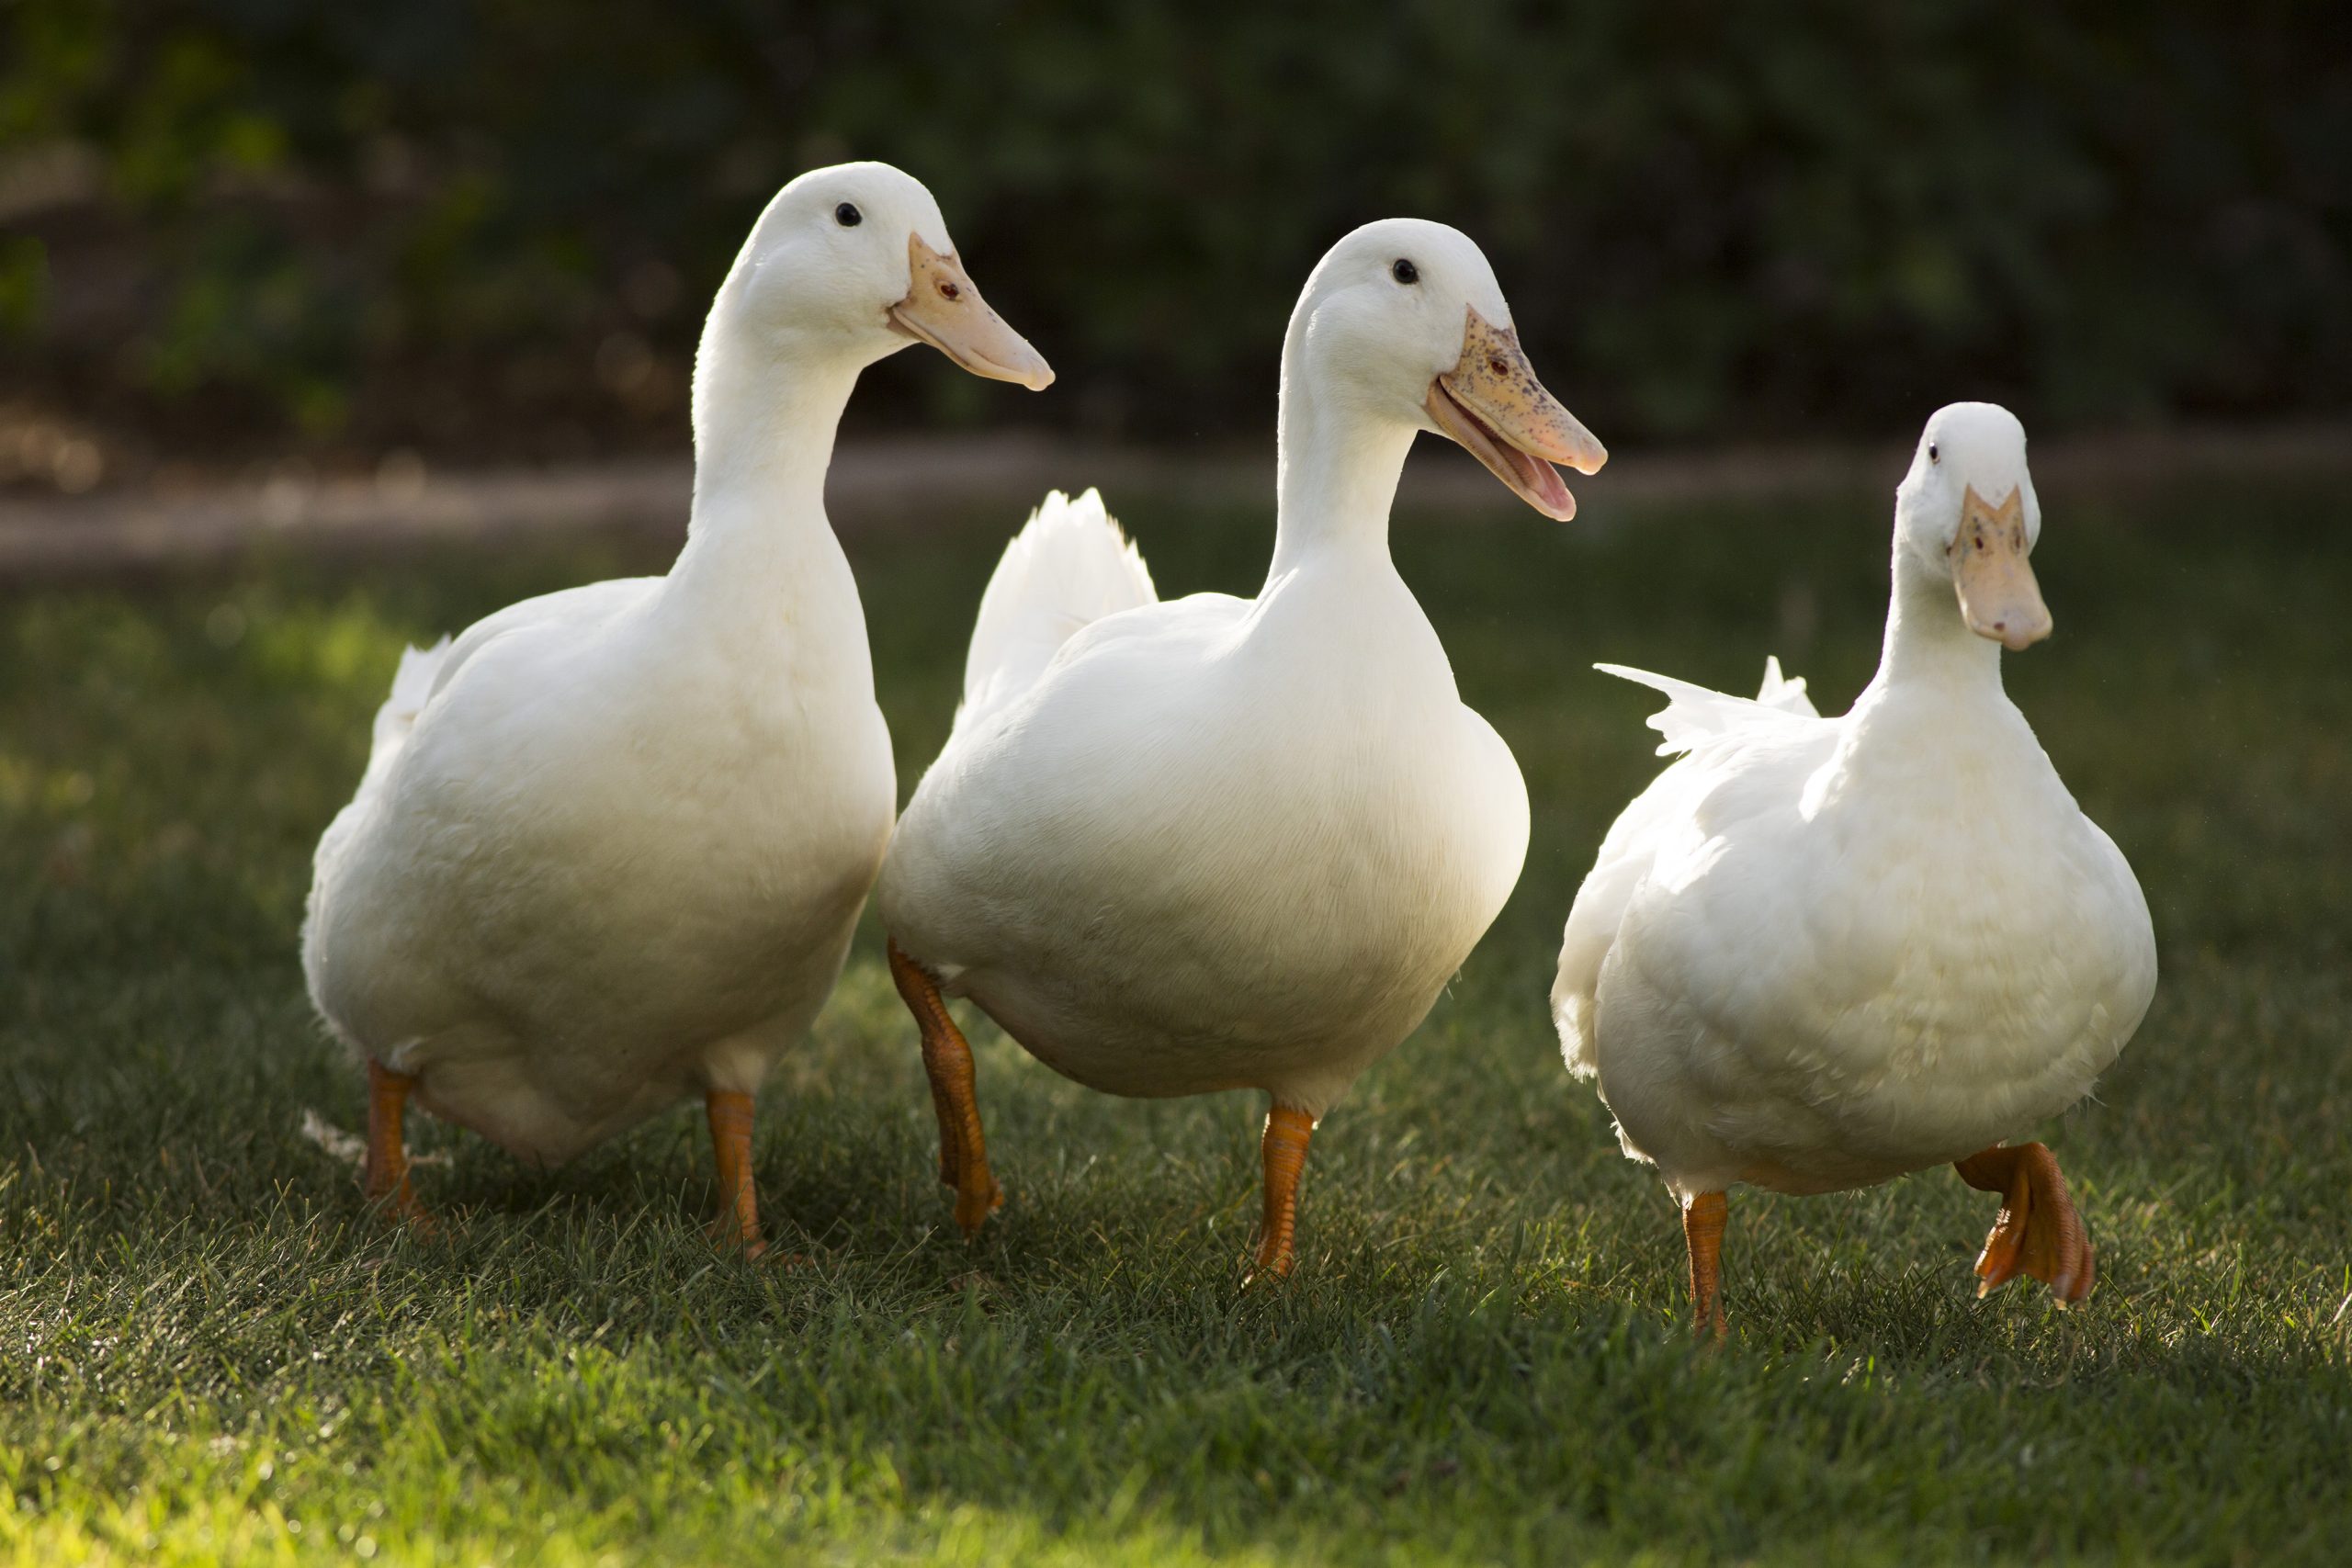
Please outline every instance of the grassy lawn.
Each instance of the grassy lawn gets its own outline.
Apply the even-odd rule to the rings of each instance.
[[[1593,1094],[1563,1073],[1544,1006],[1562,919],[1605,824],[1651,771],[1650,694],[1589,671],[1604,657],[1744,690],[1773,650],[1834,710],[1875,663],[1889,523],[1884,495],[1608,515],[1606,477],[1583,487],[1591,522],[1399,520],[1397,557],[1445,636],[1465,691],[1517,750],[1537,809],[1532,851],[1516,897],[1430,1021],[1327,1121],[1309,1162],[1295,1280],[1239,1289],[1257,1209],[1255,1098],[1119,1102],[1065,1083],[983,1025],[973,1035],[1006,1208],[974,1247],[954,1234],[916,1049],[869,923],[835,1000],[763,1097],[757,1168],[771,1221],[814,1265],[784,1271],[715,1257],[699,1230],[712,1195],[699,1109],[684,1107],[552,1176],[419,1117],[422,1192],[452,1222],[432,1241],[388,1232],[363,1213],[352,1175],[301,1135],[305,1111],[357,1127],[359,1083],[309,1017],[294,952],[311,844],[354,783],[396,651],[525,593],[659,563],[608,543],[340,568],[267,561],[230,578],[0,597],[0,1562],[345,1559],[568,1563],[625,1559],[1024,1562],[2339,1560],[2352,1529],[2352,527],[2332,498],[2228,486],[2108,495],[2052,489],[2040,568],[2060,635],[2009,664],[2011,686],[2070,784],[2136,863],[2155,913],[2165,971],[2154,1010],[2098,1099],[2049,1129],[2102,1250],[2098,1294],[2070,1314],[2020,1285],[1979,1303],[1968,1269],[1992,1202],[1940,1171],[1854,1196],[1734,1196],[1724,1281],[1736,1331],[1723,1354],[1694,1354],[1682,1327],[1682,1245],[1663,1190],[1619,1155]],[[944,733],[978,593],[1013,516],[853,540],[903,775],[910,785]],[[1255,586],[1271,540],[1263,516],[1194,514],[1113,498],[1168,592]]]

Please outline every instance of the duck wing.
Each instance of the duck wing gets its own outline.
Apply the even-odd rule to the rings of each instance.
[[[1566,923],[1552,1002],[1566,1064],[1578,1076],[1590,1076],[1597,1068],[1590,1016],[1601,969],[1633,898],[1655,863],[1658,847],[1725,778],[1748,764],[1784,759],[1789,744],[1804,744],[1810,730],[1826,745],[1835,725],[1820,716],[1806,694],[1804,678],[1786,678],[1776,657],[1770,660],[1756,699],[1735,696],[1655,673],[1604,663],[1595,668],[1659,691],[1670,701],[1645,722],[1664,737],[1657,754],[1681,757],[1628,806],[1611,827],[1578,893]]]

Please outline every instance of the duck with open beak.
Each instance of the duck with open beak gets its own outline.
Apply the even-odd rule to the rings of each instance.
[[[1431,378],[1424,404],[1436,430],[1471,452],[1510,490],[1544,515],[1565,522],[1574,517],[1577,504],[1553,464],[1564,464],[1587,476],[1597,473],[1607,460],[1606,449],[1581,423],[1540,383],[1512,327],[1495,327],[1474,307],[1467,307],[1461,355],[1454,367]]]
[[[1033,390],[1044,390],[1056,378],[1043,356],[989,307],[954,254],[934,252],[916,232],[909,235],[910,288],[907,295],[888,310],[892,329],[940,350],[959,366],[977,376],[1021,384]]]

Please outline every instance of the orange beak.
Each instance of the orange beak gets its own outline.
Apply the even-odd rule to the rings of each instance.
[[[1021,384],[1040,391],[1054,381],[1054,371],[1032,345],[1006,324],[985,302],[954,254],[934,252],[917,234],[910,234],[909,243],[910,284],[908,295],[888,310],[889,325],[902,333],[937,348],[962,367],[978,376]]]
[[[1441,431],[1474,455],[1510,490],[1544,515],[1565,522],[1575,515],[1576,502],[1553,464],[1565,464],[1588,476],[1598,471],[1608,458],[1604,446],[1538,381],[1513,329],[1493,327],[1474,308],[1467,310],[1461,356],[1454,368],[1431,379],[1424,408]]]
[[[2014,489],[1999,507],[1991,506],[1971,485],[1964,492],[1962,523],[1950,551],[1953,579],[1963,617],[1972,632],[2018,651],[2050,636],[2053,622],[2027,559],[2027,538],[2022,509],[2022,486]]]

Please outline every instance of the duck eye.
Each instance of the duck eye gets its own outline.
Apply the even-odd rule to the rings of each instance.
[[[834,214],[837,222],[843,227],[854,227],[862,222],[862,214],[856,206],[847,202],[843,202],[837,206]]]
[[[1419,281],[1418,267],[1409,260],[1401,258],[1395,261],[1391,269],[1392,275],[1396,281],[1404,285],[1413,285]]]
[[[1931,463],[1939,461],[1939,446],[1935,444],[1931,443],[1927,452]]]

